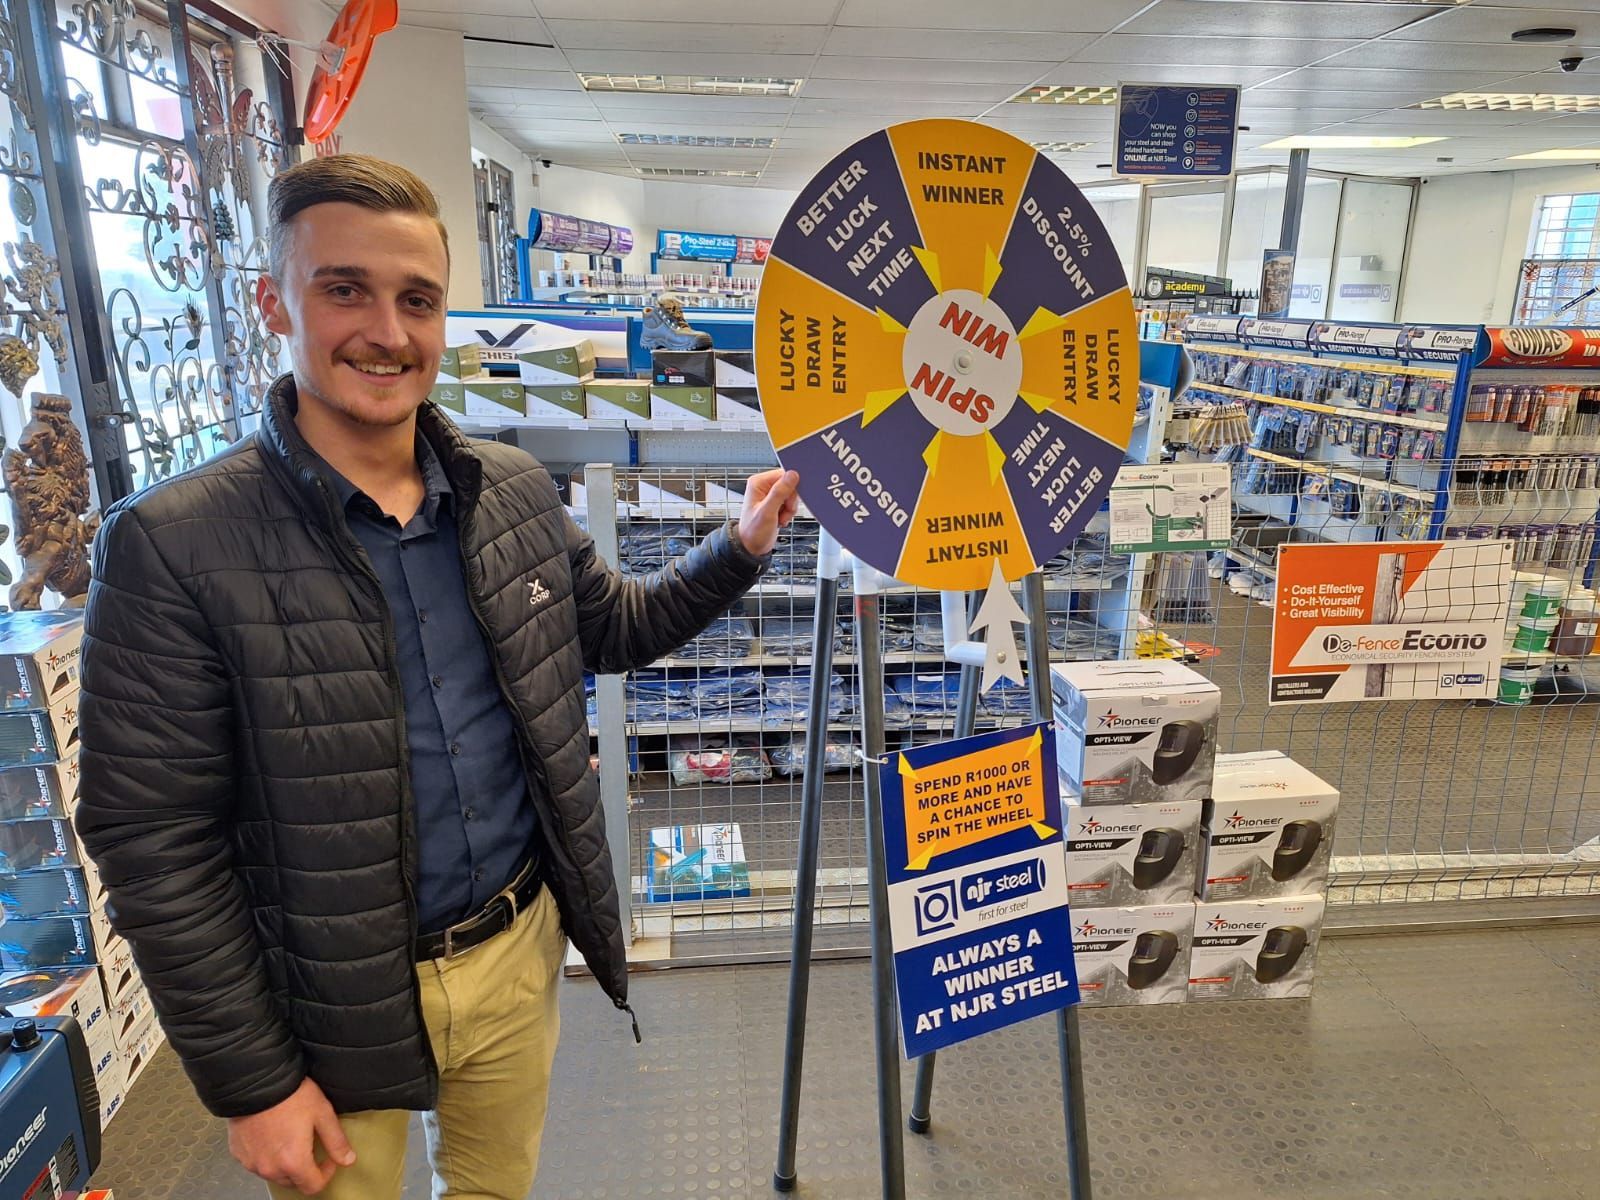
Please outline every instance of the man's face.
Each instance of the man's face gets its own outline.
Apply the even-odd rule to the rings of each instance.
[[[434,383],[445,342],[445,292],[449,259],[435,221],[422,214],[372,211],[349,203],[324,203],[302,210],[294,219],[280,278],[262,277],[256,293],[268,329],[287,338],[301,405],[316,404],[354,426],[394,426],[411,418]]]

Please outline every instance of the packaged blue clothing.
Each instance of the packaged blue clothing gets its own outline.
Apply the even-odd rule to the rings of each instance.
[[[751,654],[754,638],[754,630],[751,620],[739,617],[723,617],[714,621],[698,636],[677,651],[677,658],[729,661],[746,658]]]
[[[805,717],[808,713],[812,674],[809,669],[767,672],[764,683],[763,715],[769,719],[785,720]],[[840,674],[830,674],[827,697],[828,718],[833,720],[843,716],[850,708],[853,698]]]

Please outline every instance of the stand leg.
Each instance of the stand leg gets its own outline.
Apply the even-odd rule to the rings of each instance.
[[[814,643],[801,794],[801,815],[795,885],[791,965],[780,1111],[778,1151],[772,1186],[780,1192],[793,1191],[797,1181],[796,1152],[813,935],[828,718],[828,706],[838,590],[837,574],[825,576],[819,572],[815,605]]]
[[[896,996],[889,917],[879,764],[884,758],[883,672],[880,619],[880,598],[874,589],[862,586],[866,571],[858,571],[855,604],[856,635],[858,645],[865,756],[865,811],[870,896],[874,1023],[877,1075],[882,1200],[905,1200],[905,1175]]]
[[[917,1060],[917,1069],[908,1127],[914,1133],[927,1134],[931,1124],[931,1099],[937,1052],[930,1052]],[[980,679],[979,667],[964,664],[961,669],[954,736],[960,738],[969,736],[974,732]]]
[[[1077,1007],[1061,1009],[1057,1017],[1066,1135],[1069,1194],[1072,1200],[1091,1200],[1092,1195],[1079,1028]],[[1046,601],[1042,574],[1035,572],[1024,579],[1023,601],[1029,620],[1027,631],[1027,651],[1034,720],[1041,722],[1051,721],[1052,715]]]

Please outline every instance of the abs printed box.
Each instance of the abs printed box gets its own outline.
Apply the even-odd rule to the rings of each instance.
[[[126,1075],[126,1088],[130,1089],[148,1066],[155,1053],[166,1040],[165,1032],[151,1010],[136,1028],[130,1031],[126,1044],[118,1053]]]
[[[1070,806],[1063,810],[1066,827],[1066,867],[1070,900],[1073,910],[1083,909],[1188,903],[1194,895],[1199,857],[1199,832],[1202,804],[1199,800],[1133,805]]]
[[[1050,668],[1060,769],[1067,791],[1080,797],[1083,806],[1202,800],[1210,794],[1221,693],[1217,686],[1184,665],[1168,660],[1068,662]]]
[[[1205,803],[1201,835],[1202,857],[1198,894],[1206,901],[1316,893],[1326,886],[1339,800],[1337,789],[1278,751],[1218,755],[1211,799]]]
[[[112,1021],[103,993],[98,973],[93,969],[61,969],[57,968],[23,972],[0,976],[0,1006],[16,1017],[48,1017],[73,1016],[83,1031],[94,1068],[95,1080],[101,1103],[103,1128],[119,1105],[125,1086],[125,1075],[112,1030]]]
[[[0,822],[54,818],[66,820],[75,813],[80,793],[78,755],[74,754],[66,759],[51,763],[19,766],[0,770]]]
[[[0,707],[11,710],[48,709],[70,698],[79,688],[79,663],[83,634],[82,610],[57,610],[49,612],[22,611],[0,615]]]
[[[1082,1004],[1089,1006],[1137,1005],[1183,1002],[1187,998],[1191,942],[1194,925],[1194,903],[1191,898],[1180,904],[1073,910],[1073,948]]]
[[[1303,997],[1310,994],[1326,904],[1320,895],[1217,902],[1197,901],[1190,962],[1188,996],[1190,1001]]]

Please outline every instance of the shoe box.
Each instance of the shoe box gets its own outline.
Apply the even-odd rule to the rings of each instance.
[[[1210,795],[1220,697],[1218,686],[1179,662],[1157,659],[1061,663],[1050,668],[1060,771],[1065,789],[1086,806],[1201,800]]]
[[[586,339],[573,340],[569,332],[540,330],[502,346],[471,345],[450,348],[442,358],[439,376],[428,397],[446,410],[462,417],[505,425],[534,421],[587,419],[586,383],[593,378],[596,359],[593,343]]]
[[[528,386],[582,384],[593,378],[596,367],[596,354],[592,342],[587,339],[580,339],[563,345],[551,345],[517,350],[514,357],[520,365],[521,382]]]
[[[1196,903],[1187,995],[1190,1001],[1305,997],[1310,994],[1325,910],[1325,899],[1316,895]]]
[[[1083,1006],[1141,1005],[1184,1002],[1188,994],[1190,949],[1195,923],[1194,901],[1190,898],[1176,904],[1088,909],[1073,905],[1072,918],[1074,959]]]
[[[105,999],[99,974],[96,970],[52,968],[0,975],[0,1006],[13,1016],[35,1018],[73,1016],[83,1032],[94,1067],[96,1083],[101,1102],[103,1127],[119,1106],[125,1089],[125,1070],[114,1036],[112,1015]]]
[[[1188,903],[1194,897],[1199,857],[1199,833],[1202,805],[1200,800],[1130,805],[1075,805],[1064,808],[1066,867],[1070,905],[1075,909]]]
[[[648,420],[651,414],[652,379],[596,379],[586,384],[589,419],[628,420]]]
[[[1205,803],[1201,833],[1202,862],[1197,891],[1203,901],[1229,900],[1286,895],[1302,895],[1321,891],[1327,882],[1339,797],[1337,789],[1278,751],[1217,755],[1212,795]]]
[[[684,415],[677,407],[705,420],[759,422],[759,401],[755,381],[753,352],[712,350],[682,351],[657,350],[652,352],[652,395],[660,400],[653,406],[652,417],[658,419],[678,418]]]
[[[0,770],[0,822],[43,819],[69,819],[75,813],[80,793],[78,755],[74,754],[65,759],[49,763],[25,765]]]
[[[453,347],[448,347],[441,357],[438,375],[440,381],[459,381],[479,376],[483,371],[483,362],[481,352],[483,348],[479,343]]]

